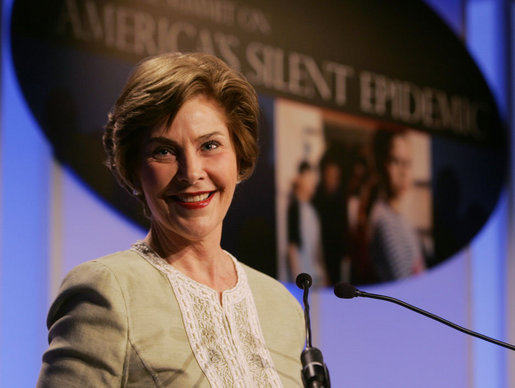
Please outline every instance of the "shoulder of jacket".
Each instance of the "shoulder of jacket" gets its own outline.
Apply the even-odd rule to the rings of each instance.
[[[131,250],[116,252],[105,256],[81,263],[72,269],[66,276],[63,283],[88,282],[95,283],[110,278],[116,279],[123,282],[125,279],[137,277],[141,278],[152,277],[163,277],[164,275],[136,252]]]
[[[242,264],[247,276],[250,287],[256,300],[262,299],[269,300],[273,299],[278,304],[286,304],[293,307],[298,310],[301,310],[301,306],[297,300],[287,288],[280,282],[274,278],[268,275],[246,265]]]

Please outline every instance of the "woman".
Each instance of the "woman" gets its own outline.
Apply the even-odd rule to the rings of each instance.
[[[381,130],[376,133],[374,140],[374,154],[377,171],[378,186],[377,199],[372,206],[369,223],[370,243],[369,253],[379,281],[389,281],[407,277],[421,272],[425,269],[425,265],[420,243],[413,227],[401,214],[401,206],[407,193],[412,185],[412,153],[410,141],[406,131],[394,132]]]
[[[121,184],[141,201],[150,219],[151,225],[147,237],[127,250],[79,265],[65,279],[48,317],[50,347],[44,355],[38,387],[231,387],[300,386],[300,355],[304,342],[303,314],[299,305],[283,286],[275,280],[240,263],[220,246],[222,223],[231,202],[236,185],[251,174],[257,157],[257,127],[258,105],[255,92],[245,79],[215,57],[203,54],[166,54],[145,60],[136,67],[109,116],[104,136],[108,165]]]

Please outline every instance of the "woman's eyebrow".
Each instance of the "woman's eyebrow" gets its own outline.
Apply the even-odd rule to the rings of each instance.
[[[215,136],[223,136],[223,133],[219,131],[215,131],[205,134],[202,135],[196,138],[198,139],[195,140],[200,141],[206,140],[208,139]]]
[[[176,145],[178,144],[174,141],[166,137],[162,136],[155,136],[148,138],[145,142],[146,145],[154,143],[167,144]]]
[[[146,145],[154,143],[167,144],[173,145],[175,146],[179,146],[179,144],[175,141],[165,136],[153,136],[148,138],[145,142]],[[214,131],[206,134],[203,134],[199,136],[194,140],[197,142],[201,142],[213,137],[218,136],[224,136],[223,132],[219,131]]]

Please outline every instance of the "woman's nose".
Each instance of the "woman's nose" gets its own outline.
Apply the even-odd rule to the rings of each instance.
[[[204,163],[201,156],[194,152],[189,151],[183,154],[179,163],[179,169],[177,174],[177,178],[181,181],[189,184],[193,184],[202,179],[205,177]]]

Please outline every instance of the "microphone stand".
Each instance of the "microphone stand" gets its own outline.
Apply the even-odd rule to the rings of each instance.
[[[510,344],[487,336],[473,331],[458,325],[443,318],[395,298],[383,295],[370,293],[356,289],[354,286],[346,283],[341,283],[336,285],[334,290],[336,297],[348,299],[356,297],[365,297],[374,299],[383,300],[394,303],[418,313],[444,324],[454,329],[475,337],[495,344],[507,348],[511,350],[515,350],[515,346]]]
[[[312,279],[310,275],[302,273],[297,276],[296,281],[297,286],[303,290],[303,296],[304,312],[306,331],[306,347],[301,356],[302,369],[301,373],[303,384],[305,388],[330,388],[330,382],[329,373],[327,367],[324,363],[322,354],[320,350],[312,346],[310,318],[309,310],[308,295],[309,289],[312,283]]]

